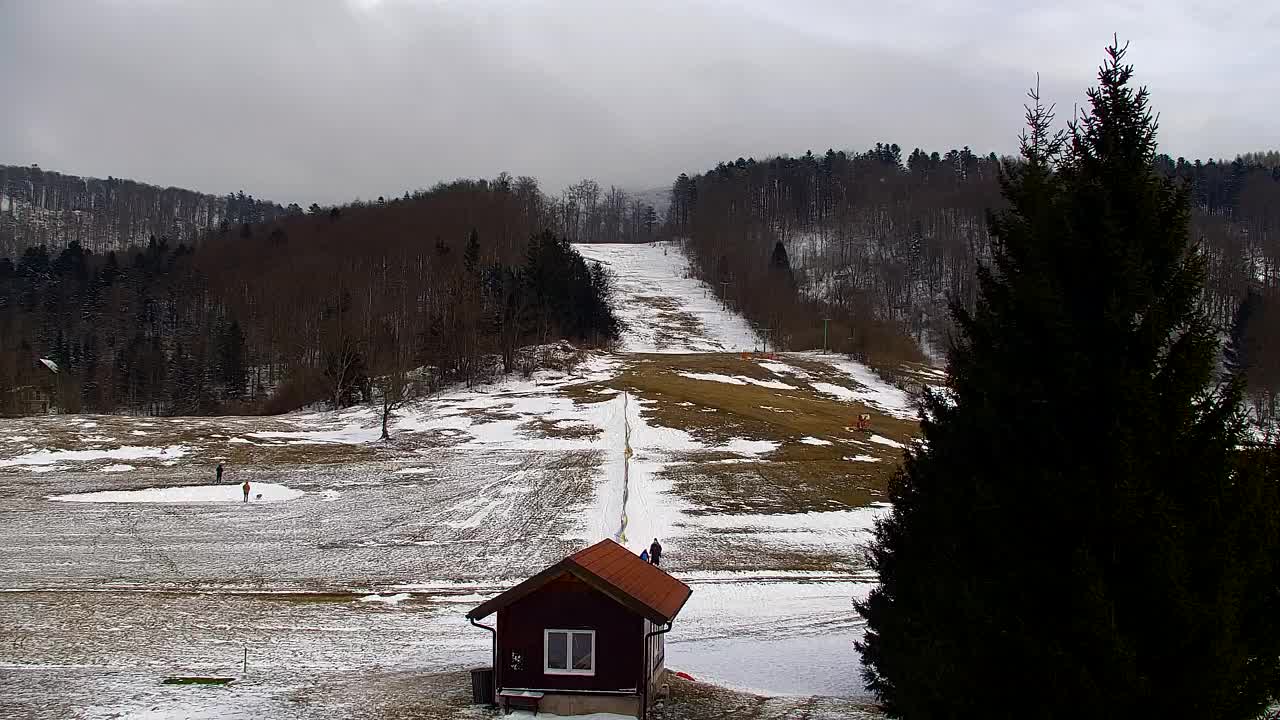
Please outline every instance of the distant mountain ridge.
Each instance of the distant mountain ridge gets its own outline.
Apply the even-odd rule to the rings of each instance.
[[[296,205],[285,207],[244,194],[213,195],[175,187],[162,187],[132,180],[110,177],[103,179],[64,174],[35,167],[0,165],[0,257],[15,257],[31,246],[63,247],[74,241],[92,252],[105,252],[146,244],[151,237],[168,237],[171,242],[193,244],[206,231],[226,225],[267,221],[289,212],[302,212]]]

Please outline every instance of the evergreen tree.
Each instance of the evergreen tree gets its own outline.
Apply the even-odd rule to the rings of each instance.
[[[1226,370],[1232,374],[1246,373],[1256,363],[1257,323],[1262,311],[1263,299],[1257,290],[1250,288],[1247,292],[1245,298],[1241,300],[1234,314],[1227,343],[1223,353]]]
[[[790,266],[788,254],[783,244],[780,240],[775,243],[770,259],[769,266],[771,270],[790,272]]]
[[[233,320],[222,330],[217,348],[218,358],[218,378],[224,389],[224,395],[229,400],[240,400],[243,396],[248,377],[248,369],[246,359],[245,337],[237,320]]]
[[[783,244],[780,240],[775,242],[769,263],[769,272],[772,279],[783,286],[782,292],[789,292],[795,289],[795,279],[789,261],[789,257]],[[777,318],[770,318],[769,324],[771,328],[777,322]]]
[[[1122,47],[1112,47],[1089,96],[1091,108],[1071,129],[1066,147],[1049,129],[1053,113],[1035,99],[1021,151],[1025,160],[1004,182],[1009,209],[992,218],[992,265],[979,271],[980,294],[974,311],[952,308],[960,332],[950,352],[950,394],[927,399],[923,445],[912,451],[890,489],[894,511],[878,528],[869,557],[882,582],[858,608],[869,622],[861,650],[865,678],[890,715],[903,718],[1253,718],[1280,689],[1280,586],[1277,582],[1277,497],[1275,467],[1243,455],[1238,384],[1212,388],[1217,343],[1197,304],[1205,281],[1204,259],[1189,243],[1187,190],[1152,172],[1156,129],[1145,89],[1134,90]]]

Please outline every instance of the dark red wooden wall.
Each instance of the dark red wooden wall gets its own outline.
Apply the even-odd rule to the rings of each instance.
[[[643,663],[643,619],[612,599],[567,573],[498,612],[497,630],[499,671],[497,681],[502,688],[558,689],[571,690],[631,690],[638,687]],[[543,632],[547,629],[583,629],[596,631],[595,676],[545,675],[543,671]],[[522,660],[519,670],[512,667],[512,653],[519,653]]]

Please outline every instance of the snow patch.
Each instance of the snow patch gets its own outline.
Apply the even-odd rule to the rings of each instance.
[[[913,420],[918,418],[918,409],[914,400],[904,391],[884,381],[866,365],[837,356],[829,356],[816,353],[801,354],[811,360],[822,362],[842,372],[855,381],[861,388],[855,392],[829,383],[810,383],[813,387],[821,392],[836,395],[842,400],[855,401],[870,405],[891,416],[901,419]]]
[[[359,599],[360,602],[375,602],[393,606],[411,598],[413,596],[409,593],[398,593],[393,595],[370,594]]]
[[[687,378],[705,381],[718,382],[735,385],[746,385],[745,380],[737,377],[725,375],[717,373],[691,372],[678,372],[677,374]]]
[[[900,449],[904,448],[907,446],[888,438],[874,434],[868,439],[872,442],[883,445]]]
[[[758,342],[756,334],[744,318],[721,307],[720,301],[708,285],[690,276],[689,264],[677,242],[642,244],[575,244],[574,248],[590,262],[599,262],[614,273],[615,311],[625,327],[618,345],[623,352],[670,353],[739,351],[754,349]]]
[[[248,433],[249,437],[260,439],[284,439],[293,441],[289,444],[361,444],[375,441],[381,438],[381,427],[364,427],[358,424],[351,424],[343,428],[328,430],[270,431],[263,431]]]
[[[100,472],[127,472],[136,469],[134,466],[126,464],[113,464],[105,467],[101,468]]]
[[[803,437],[800,442],[807,445],[822,446],[828,446],[833,444],[831,441],[809,436],[811,437]]]
[[[188,503],[211,502],[243,502],[243,494],[240,485],[202,485],[196,486],[162,487],[122,491],[108,491],[52,496],[47,499],[54,501],[102,503]],[[281,502],[295,499],[302,496],[304,492],[273,483],[252,483],[249,502]]]
[[[742,438],[734,438],[725,445],[714,448],[746,455],[761,455],[775,451],[780,446],[779,442],[764,440],[749,440]]]
[[[732,376],[716,373],[692,372],[681,371],[676,374],[688,378],[698,380],[716,382],[735,385],[745,385],[749,384],[772,389],[794,389],[794,386],[779,381],[763,380],[740,375]]]
[[[778,375],[789,375],[797,378],[806,380],[812,377],[810,373],[799,368],[779,362],[771,361],[767,362],[758,362],[759,366],[764,368]]]
[[[860,400],[861,396],[860,394],[848,388],[830,383],[822,382],[813,382],[809,385],[817,391],[824,394],[846,402],[855,402]]]
[[[181,445],[175,445],[165,448],[138,446],[122,446],[114,449],[98,450],[42,450],[21,455],[10,459],[0,460],[0,467],[23,465],[52,465],[62,462],[82,462],[107,459],[114,460],[127,460],[150,459],[172,460],[186,455],[188,448]]]

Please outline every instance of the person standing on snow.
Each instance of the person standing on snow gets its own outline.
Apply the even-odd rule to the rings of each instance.
[[[641,560],[647,563],[650,562],[650,557],[647,549],[643,549],[639,556]]]
[[[650,562],[656,566],[660,565],[660,558],[662,551],[662,546],[655,537],[649,549]]]
[[[218,463],[216,470],[216,480],[217,484],[221,484],[223,476],[224,468],[222,463]]]
[[[248,480],[243,483],[242,487],[244,498],[243,502],[249,502],[250,484]]]

